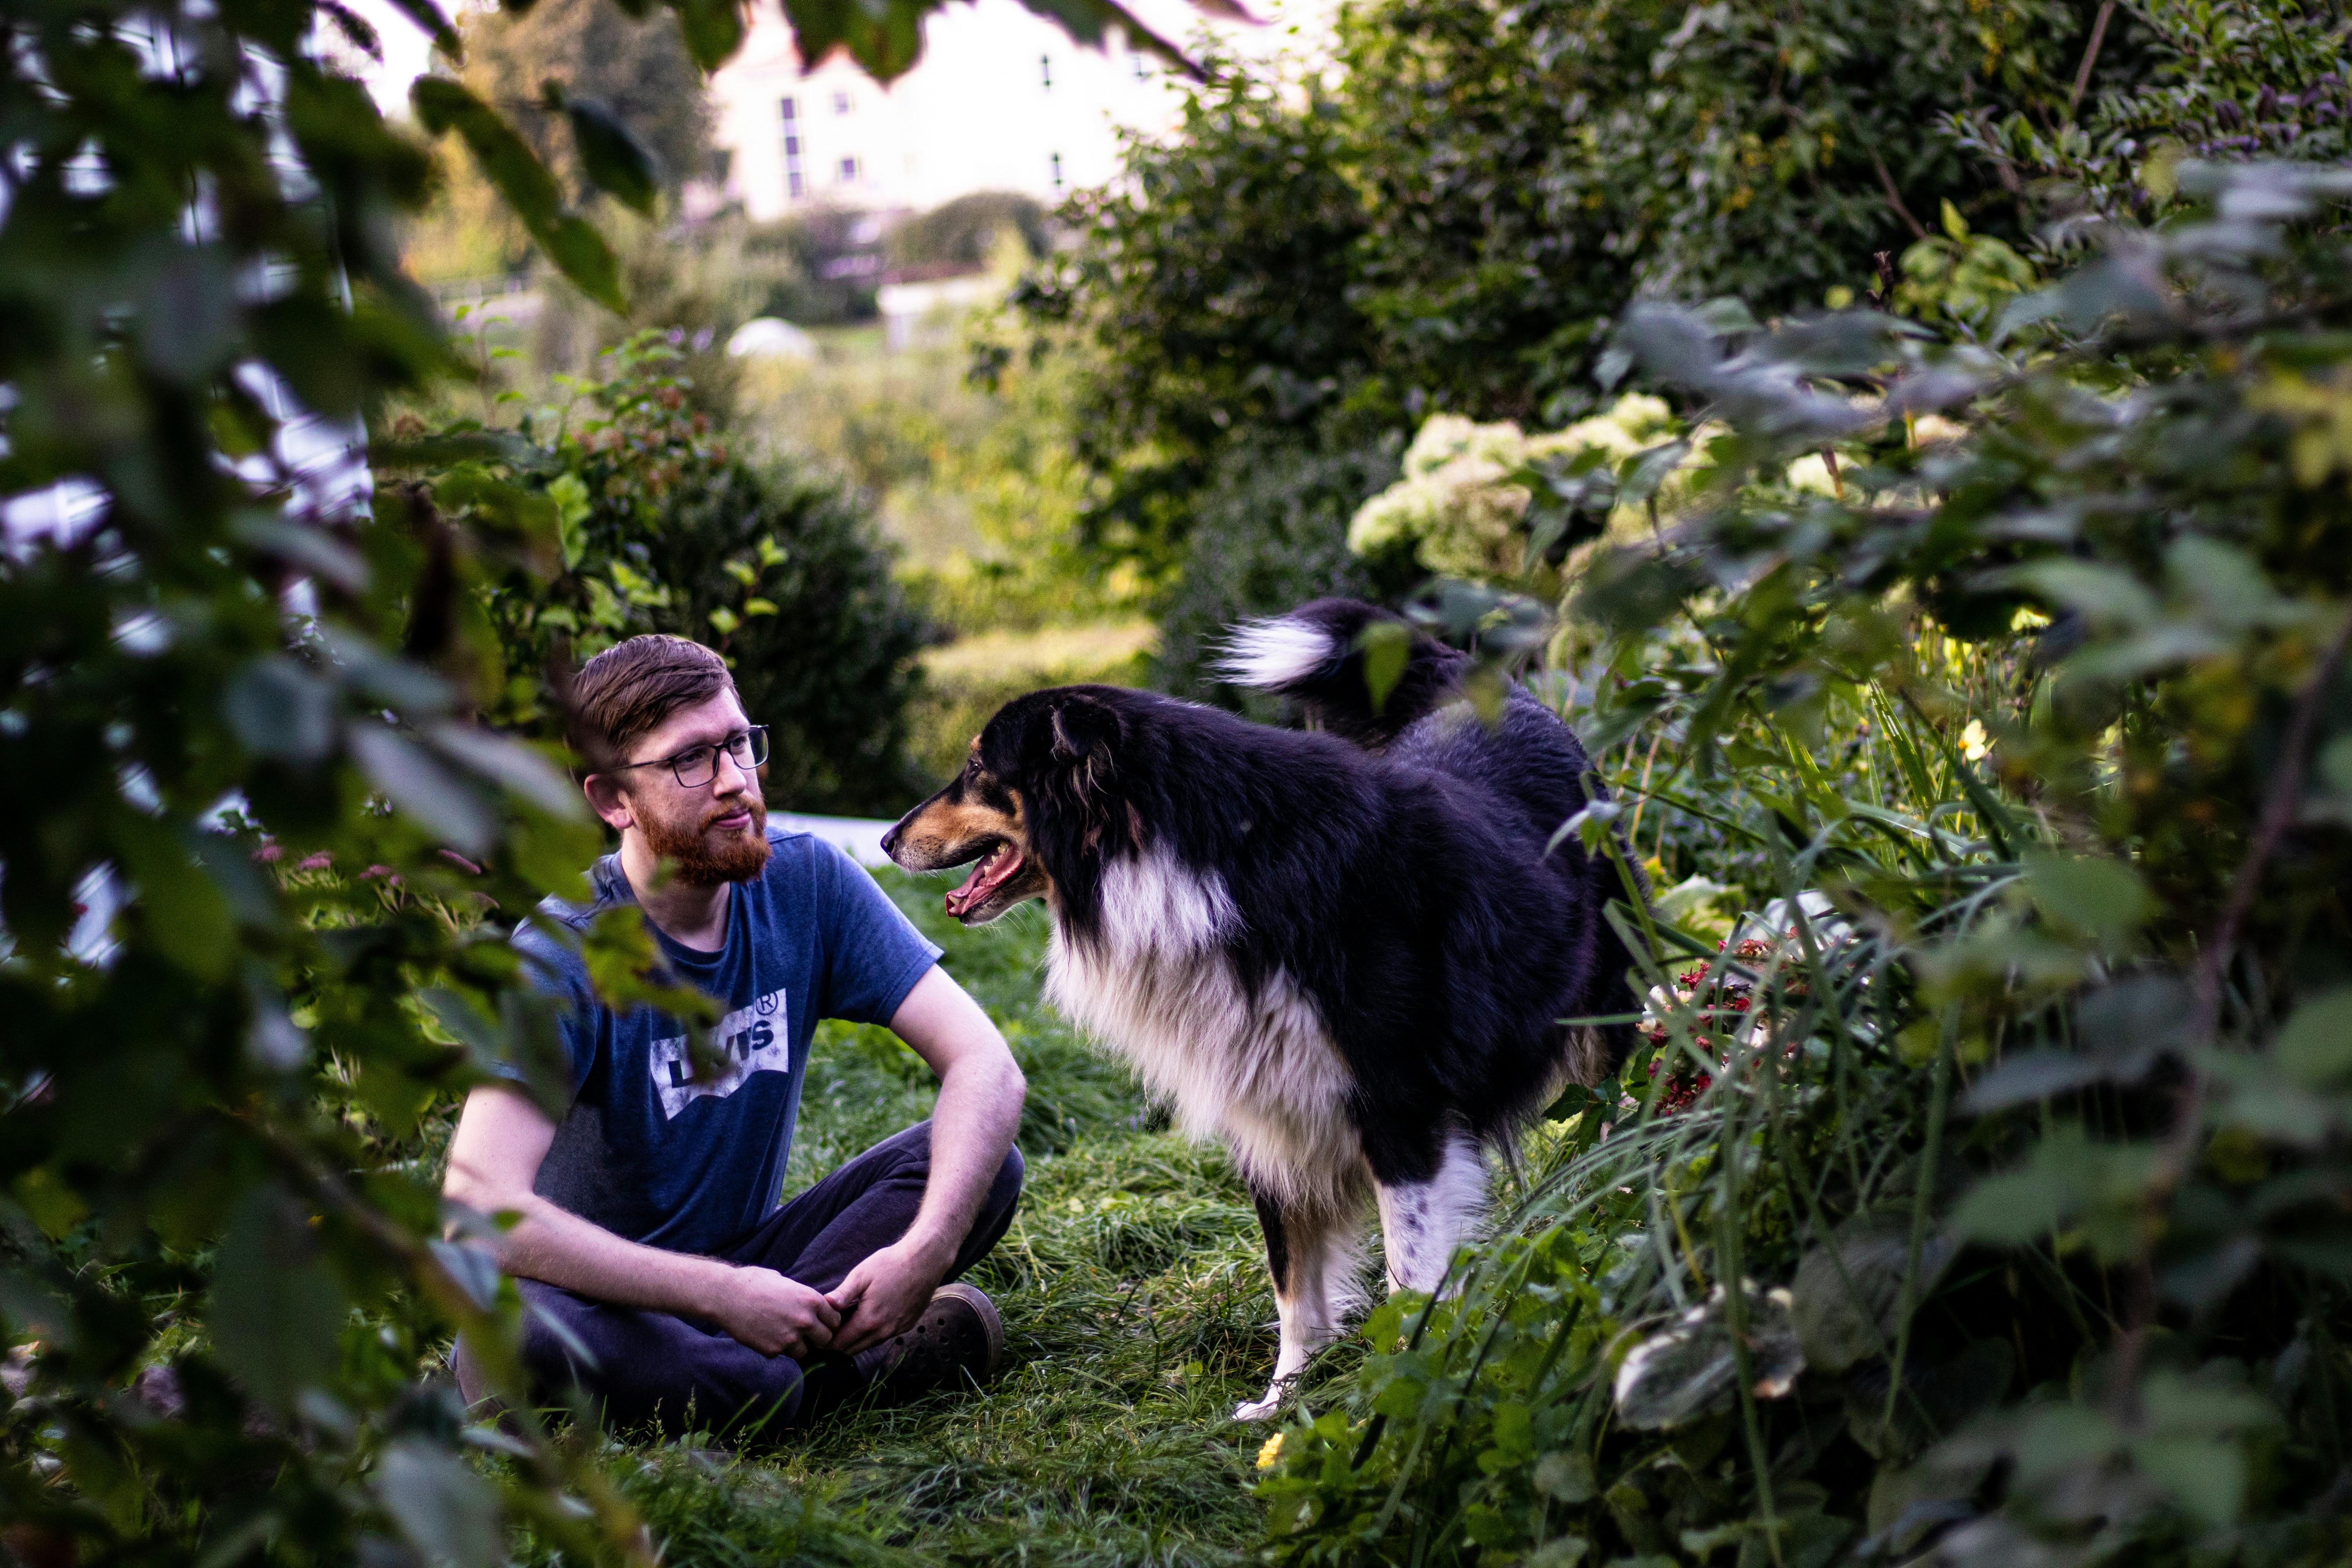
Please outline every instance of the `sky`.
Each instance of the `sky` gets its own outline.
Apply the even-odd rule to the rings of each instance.
[[[381,65],[361,60],[357,73],[365,81],[383,112],[389,117],[406,117],[409,83],[429,68],[431,47],[429,37],[404,14],[386,0],[345,0],[352,9],[368,22],[378,33],[383,58]]]

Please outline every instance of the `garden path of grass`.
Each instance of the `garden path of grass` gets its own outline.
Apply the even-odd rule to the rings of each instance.
[[[1030,1161],[1023,1207],[1005,1240],[972,1276],[1003,1310],[1008,1341],[1004,1370],[985,1393],[835,1421],[761,1459],[718,1467],[675,1453],[646,1452],[634,1491],[664,1545],[667,1567],[808,1561],[1167,1565],[1240,1562],[1262,1538],[1261,1510],[1245,1490],[1263,1429],[1230,1422],[1234,1403],[1260,1393],[1274,1353],[1273,1312],[1253,1210],[1223,1154],[1153,1127],[1146,1104],[1124,1071],[1081,1046],[1040,995],[1045,917],[1034,904],[995,926],[965,931],[940,910],[943,882],[884,870],[881,885],[946,952],[946,967],[997,1019],[1030,1080],[1021,1143]],[[885,1030],[825,1023],[816,1036],[786,1193],[929,1112],[934,1083],[922,1063]]]

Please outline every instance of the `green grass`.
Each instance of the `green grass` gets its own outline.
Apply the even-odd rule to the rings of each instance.
[[[883,872],[883,887],[946,952],[945,965],[998,1021],[1031,1081],[1021,1139],[1030,1174],[1020,1213],[1005,1240],[971,1277],[1000,1303],[1009,1336],[1004,1369],[987,1391],[835,1420],[758,1458],[719,1463],[682,1449],[639,1449],[630,1486],[673,1567],[793,1561],[1166,1565],[1239,1563],[1263,1538],[1262,1509],[1245,1491],[1263,1430],[1230,1422],[1233,1404],[1261,1392],[1274,1355],[1273,1310],[1253,1212],[1223,1154],[1161,1130],[1124,1071],[1086,1048],[1040,997],[1045,917],[1034,905],[993,927],[965,931],[940,910],[945,881]],[[934,1091],[929,1070],[886,1030],[827,1023],[817,1033],[786,1193],[929,1112]]]

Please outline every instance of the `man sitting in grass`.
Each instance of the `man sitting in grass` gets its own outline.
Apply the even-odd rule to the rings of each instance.
[[[1002,1322],[980,1289],[953,1280],[989,1251],[1011,1224],[1023,1168],[1013,1143],[1026,1086],[1000,1033],[866,872],[824,840],[768,829],[757,770],[767,755],[765,731],[747,719],[720,657],[682,637],[629,638],[590,661],[576,680],[575,708],[599,766],[583,789],[621,844],[591,870],[592,906],[542,905],[558,927],[581,931],[604,909],[633,900],[642,908],[672,976],[712,996],[725,1011],[709,1041],[720,1066],[694,1062],[684,1026],[647,1007],[619,1014],[595,1001],[575,944],[528,927],[515,940],[530,970],[567,1005],[562,1029],[573,1089],[569,1112],[557,1123],[520,1090],[485,1086],[469,1095],[456,1131],[444,1193],[478,1211],[519,1215],[499,1247],[527,1302],[523,1361],[541,1398],[582,1388],[614,1426],[773,1434],[849,1401],[889,1402],[992,1372],[1002,1348]],[[934,1116],[859,1155],[787,1204],[778,1202],[814,1023],[823,1016],[887,1023],[940,1077]],[[469,1402],[482,1395],[478,1372],[461,1342],[455,1365]]]

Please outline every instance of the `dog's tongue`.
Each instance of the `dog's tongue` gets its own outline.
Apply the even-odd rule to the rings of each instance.
[[[1023,858],[1019,850],[1007,844],[999,847],[976,864],[963,883],[945,896],[945,909],[950,915],[960,918],[981,902],[1014,875],[1021,866]]]

